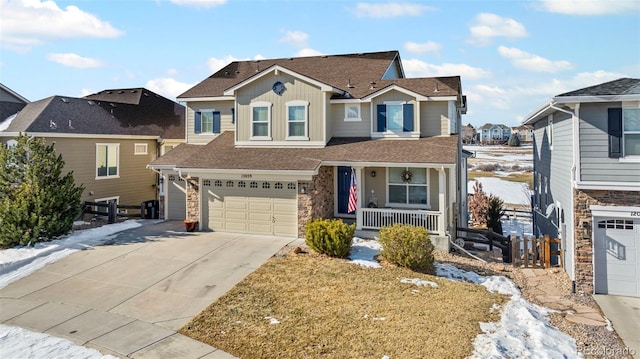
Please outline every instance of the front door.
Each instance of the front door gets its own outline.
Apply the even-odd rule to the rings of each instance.
[[[350,186],[351,178],[351,174],[352,168],[345,166],[339,166],[337,169],[337,194],[338,214],[344,215],[348,215],[348,202]]]

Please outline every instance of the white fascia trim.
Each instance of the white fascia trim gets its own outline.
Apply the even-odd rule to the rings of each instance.
[[[442,168],[449,169],[455,169],[456,165],[454,164],[430,163],[422,163],[400,162],[363,162],[341,161],[322,161],[322,166],[340,166],[363,167],[410,167],[421,168],[438,169]]]
[[[422,95],[412,91],[406,89],[395,84],[386,87],[367,96],[361,99],[364,101],[371,101],[371,99],[382,95],[388,92],[395,90],[405,94],[414,98],[419,101],[427,101],[428,97]]]
[[[545,117],[550,113],[546,113],[549,109],[550,111],[553,101],[548,101],[550,102],[546,103],[537,109],[524,119],[522,123],[524,125],[526,125],[532,124]]]
[[[363,101],[362,99],[358,99],[356,98],[354,99],[330,99],[329,102],[331,104],[359,104],[365,102],[371,102],[369,101]]]
[[[300,180],[307,181],[311,180],[313,176],[318,174],[318,170],[261,170],[239,169],[214,169],[192,168],[180,168],[179,172],[185,175],[202,178],[210,176],[214,176],[220,179],[245,180],[285,180],[289,181],[294,180]]]
[[[39,132],[0,132],[0,137],[15,137],[21,134],[25,134],[33,137],[54,138],[56,137],[61,138],[83,138],[106,139],[126,139],[153,140],[157,140],[161,138],[160,136],[138,135],[129,135],[95,134],[82,134],[60,133],[51,133],[47,132],[43,133]]]
[[[4,85],[0,83],[0,88],[1,88],[15,97],[20,100],[28,104],[28,103],[32,102],[30,101],[16,92]]]
[[[640,191],[640,182],[610,182],[602,183],[604,182],[583,181],[579,181],[575,183],[577,189],[586,190],[606,190],[629,191]]]
[[[158,170],[162,171],[163,170],[169,170],[173,171],[176,170],[176,166],[174,165],[153,165],[149,164],[145,166],[147,169]]]
[[[632,218],[636,218],[640,217],[640,207],[624,206],[610,206],[590,205],[589,209],[591,210],[593,217],[613,217]]]
[[[184,98],[178,98],[176,99],[180,102],[197,102],[218,101],[235,101],[235,97],[231,96],[217,96],[213,97],[206,97]]]
[[[312,147],[314,148],[319,147],[325,147],[326,143],[322,141],[310,141],[290,140],[285,141],[260,141],[259,143],[256,141],[237,141],[235,144],[236,147],[253,148],[280,148],[299,147],[303,147],[307,148]]]
[[[234,86],[229,88],[222,93],[226,96],[233,96],[235,93],[235,91],[244,86],[274,72],[282,71],[282,72],[310,83],[315,85],[319,87],[321,91],[332,92],[342,92],[326,84],[310,78],[306,76],[277,65],[274,65],[239,83]]]
[[[625,95],[614,95],[592,96],[557,96],[552,99],[556,103],[570,104],[575,103],[583,103],[606,102],[633,101],[640,100],[640,94],[629,94]]]

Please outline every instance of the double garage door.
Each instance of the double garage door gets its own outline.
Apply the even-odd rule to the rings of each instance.
[[[207,229],[224,231],[297,237],[297,186],[296,182],[276,181],[268,181],[205,179],[202,183],[203,207],[202,219],[208,221],[204,224]]]
[[[596,293],[636,297],[640,297],[640,219],[606,218],[595,218],[594,225],[594,263],[595,289]]]

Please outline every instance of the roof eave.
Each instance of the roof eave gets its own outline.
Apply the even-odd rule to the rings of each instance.
[[[580,103],[607,102],[632,101],[636,101],[640,100],[640,94],[624,94],[622,95],[611,95],[589,96],[557,96],[553,98],[553,101],[557,103],[569,104],[574,103]]]

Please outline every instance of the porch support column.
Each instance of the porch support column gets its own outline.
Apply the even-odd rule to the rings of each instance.
[[[450,221],[454,222],[453,225],[454,226],[458,225],[452,220],[459,215],[460,202],[458,202],[458,197],[457,193],[458,189],[456,185],[457,178],[455,170],[449,168],[448,172],[449,178],[449,192],[448,203],[452,204],[455,203],[455,206],[451,205],[449,209],[450,217]]]
[[[362,193],[364,193],[362,188],[363,184],[363,167],[353,167],[355,172],[356,182],[356,196],[357,200],[356,213],[356,229],[358,230],[362,229],[363,221],[363,214],[361,209],[362,207],[363,198]]]
[[[445,223],[447,223],[446,218],[447,215],[446,210],[446,190],[445,171],[443,166],[436,170],[438,171],[439,187],[438,186],[439,194],[439,203],[438,205],[440,214],[438,224],[439,231],[438,232],[439,235],[444,235],[446,230]]]

